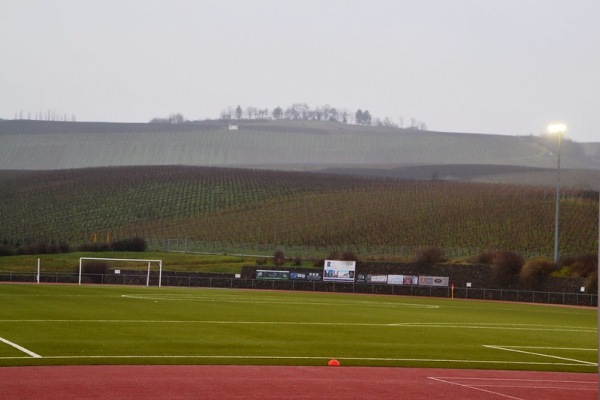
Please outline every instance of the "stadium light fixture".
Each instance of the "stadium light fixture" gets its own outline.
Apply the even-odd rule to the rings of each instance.
[[[558,257],[559,217],[559,207],[560,185],[560,162],[561,150],[562,138],[567,129],[566,125],[562,123],[553,123],[555,124],[550,124],[547,128],[548,133],[552,134],[557,136],[558,143],[557,160],[556,186],[555,207],[555,227],[554,250],[554,261],[555,265],[558,261]]]

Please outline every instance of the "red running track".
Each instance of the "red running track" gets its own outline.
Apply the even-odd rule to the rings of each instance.
[[[0,367],[0,400],[43,399],[51,400],[96,399],[277,399],[436,399],[481,400],[485,399],[548,400],[598,400],[598,378],[597,374],[505,371],[352,367],[206,366],[57,366],[51,367]]]

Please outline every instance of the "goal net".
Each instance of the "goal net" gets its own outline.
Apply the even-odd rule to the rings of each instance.
[[[158,287],[161,287],[162,281],[162,260],[140,259],[130,259],[108,258],[84,257],[80,257],[79,264],[79,280],[78,282],[81,286],[82,278],[82,268],[85,261],[93,260],[94,261],[103,261],[126,262],[133,262],[146,263],[147,267],[146,286],[149,286],[150,280],[150,272],[152,264],[157,264],[159,268]]]

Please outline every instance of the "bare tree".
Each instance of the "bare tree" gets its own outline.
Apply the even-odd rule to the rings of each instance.
[[[282,108],[278,106],[273,111],[272,115],[274,119],[278,120],[282,118],[284,114]]]
[[[185,119],[181,113],[174,113],[176,114],[172,114],[168,117],[168,121],[173,124],[181,123],[185,122]]]
[[[246,107],[246,117],[249,119],[255,119],[257,118],[258,110],[256,107],[255,107],[250,106]]]

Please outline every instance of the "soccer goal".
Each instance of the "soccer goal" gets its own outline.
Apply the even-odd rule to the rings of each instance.
[[[140,262],[147,263],[148,267],[147,272],[146,282],[146,286],[149,286],[150,278],[150,271],[152,263],[158,264],[159,270],[159,274],[158,287],[161,287],[162,279],[162,260],[138,259],[129,259],[107,258],[81,257],[80,256],[79,265],[79,285],[81,285],[82,277],[82,268],[84,261],[88,260],[101,261],[115,261],[136,262]]]

